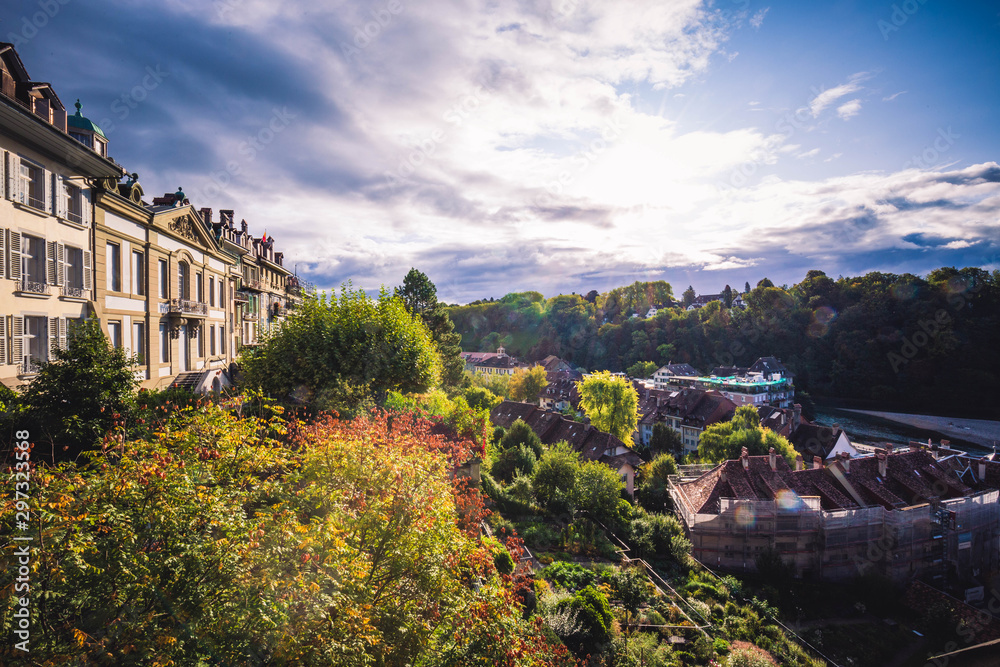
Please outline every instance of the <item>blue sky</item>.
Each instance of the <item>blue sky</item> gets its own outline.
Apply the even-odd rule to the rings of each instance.
[[[1000,267],[1000,123],[1000,7],[990,2],[783,2],[731,1],[587,2],[583,0],[314,2],[250,0],[106,0],[6,2],[0,10],[0,37],[15,44],[33,78],[51,82],[68,108],[79,96],[86,115],[106,129],[114,158],[138,175],[149,196],[183,187],[197,207],[230,208],[286,251],[286,263],[322,287],[396,285],[412,265],[429,274],[444,301],[460,302],[533,288],[551,296],[660,278],[707,293],[769,277],[777,284],[798,282],[813,267],[835,276],[875,271],[923,273],[943,265]]]

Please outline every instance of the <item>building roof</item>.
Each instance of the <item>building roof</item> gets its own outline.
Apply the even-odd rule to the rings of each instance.
[[[503,356],[495,355],[492,357],[477,361],[471,362],[477,367],[490,368],[507,369],[519,367],[521,365],[513,358],[505,355]]]
[[[776,358],[772,356],[758,358],[749,368],[749,373],[761,373],[768,375],[774,373],[789,374],[788,369]]]
[[[698,375],[698,371],[692,366],[686,363],[668,363],[657,370],[654,374],[660,374],[660,373],[672,376],[681,376],[690,377]]]
[[[697,479],[675,485],[691,511],[699,513],[719,513],[721,497],[743,500],[775,500],[785,504],[790,498],[811,496],[818,497],[824,510],[848,509],[881,506],[887,509],[899,509],[939,499],[948,499],[966,496],[978,490],[965,484],[951,467],[938,461],[926,450],[887,453],[880,449],[878,455],[851,459],[847,465],[841,459],[825,467],[792,471],[782,457],[776,455],[775,470],[771,469],[769,456],[748,456],[744,467],[742,460],[732,460],[721,463]],[[997,488],[1000,484],[1000,463],[996,463],[983,484],[983,488]],[[886,474],[881,475],[880,464],[884,459]]]
[[[599,430],[592,425],[576,422],[557,413],[544,411],[531,404],[508,401],[504,401],[491,411],[491,420],[493,424],[508,428],[518,419],[524,421],[539,437],[543,443],[548,444],[565,441],[586,460],[599,461],[619,471],[625,463],[636,469],[643,463],[642,458],[623,442],[611,434]]]
[[[657,422],[663,422],[668,417],[681,419],[682,424],[703,427],[714,423],[731,419],[735,412],[737,405],[732,401],[716,391],[699,389],[681,389],[673,390],[641,389],[639,393],[639,423],[650,425]]]
[[[82,106],[79,99],[78,99],[75,105],[76,109],[76,114],[67,117],[67,126],[74,128],[92,132],[106,139],[106,137],[101,129],[97,125],[81,114],[81,110]]]
[[[538,398],[559,401],[566,401],[575,407],[579,404],[580,396],[576,383],[582,379],[582,372],[571,371],[561,371],[547,372],[546,375],[548,384],[539,392]]]
[[[813,423],[802,422],[788,438],[796,450],[808,459],[814,456],[818,456],[822,459],[827,459],[843,432],[840,428],[821,426]]]
[[[710,376],[721,377],[732,377],[745,376],[750,370],[746,367],[724,366],[720,366],[712,369]]]

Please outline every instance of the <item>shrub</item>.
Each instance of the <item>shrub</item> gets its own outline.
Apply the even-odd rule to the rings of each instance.
[[[731,651],[726,662],[727,667],[777,667],[778,663],[774,660],[768,652],[763,650],[752,644],[745,642],[734,642],[731,647]]]
[[[573,591],[578,590],[590,585],[595,581],[597,577],[595,572],[576,563],[562,562],[555,562],[543,569],[541,574],[544,578],[561,587]]]

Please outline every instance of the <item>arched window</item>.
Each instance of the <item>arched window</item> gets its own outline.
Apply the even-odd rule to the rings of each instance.
[[[178,263],[178,295],[180,299],[190,300],[190,280],[189,282],[190,272],[189,266],[184,260]]]

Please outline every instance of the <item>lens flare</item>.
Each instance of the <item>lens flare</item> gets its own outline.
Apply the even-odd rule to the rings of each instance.
[[[779,508],[785,510],[792,510],[797,508],[801,505],[801,500],[794,491],[786,489],[777,492],[775,498],[776,503]]]
[[[742,505],[737,508],[735,515],[735,520],[737,525],[741,527],[752,527],[755,522],[755,518],[753,510],[748,506]]]

